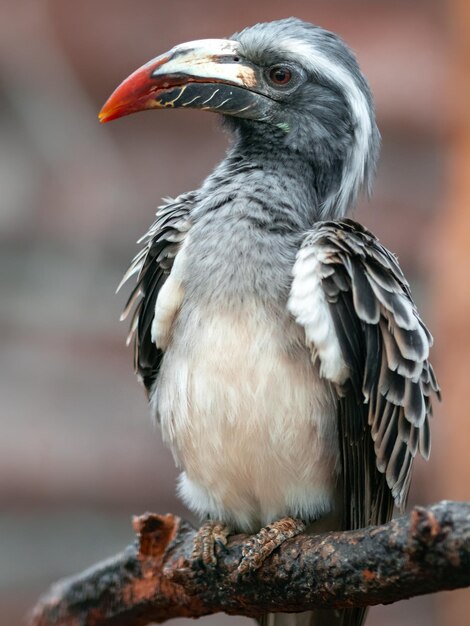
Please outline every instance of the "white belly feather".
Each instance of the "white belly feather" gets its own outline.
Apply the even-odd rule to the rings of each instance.
[[[325,514],[331,509],[337,477],[338,447],[336,424],[336,404],[330,388],[319,376],[317,367],[312,364],[307,349],[295,357],[289,355],[283,335],[286,331],[265,315],[263,309],[253,304],[237,314],[204,311],[204,316],[194,311],[185,320],[184,328],[178,327],[168,345],[152,400],[153,412],[160,420],[164,438],[184,471],[180,480],[180,494],[190,509],[201,515],[223,520],[243,530],[250,530],[287,514],[310,519]]]

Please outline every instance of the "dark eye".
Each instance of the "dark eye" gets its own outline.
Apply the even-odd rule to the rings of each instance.
[[[271,82],[276,85],[287,85],[290,81],[292,77],[292,71],[287,67],[279,65],[280,66],[275,66],[270,69],[268,73],[268,76]]]

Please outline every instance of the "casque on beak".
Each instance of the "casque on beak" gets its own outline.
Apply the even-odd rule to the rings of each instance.
[[[150,61],[137,70],[121,83],[109,98],[99,113],[99,120],[104,123],[141,110],[186,107],[218,112],[235,116],[260,119],[266,114],[269,108],[270,100],[256,91],[258,81],[256,67],[244,59],[240,54],[238,42],[224,39],[209,39],[190,42],[179,45],[168,52]]]

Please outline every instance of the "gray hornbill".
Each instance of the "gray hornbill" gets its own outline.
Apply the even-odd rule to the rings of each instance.
[[[240,568],[241,573],[257,567],[278,544],[306,527],[352,529],[389,520],[395,504],[401,510],[406,502],[415,454],[429,457],[431,396],[440,393],[428,357],[432,339],[418,315],[408,284],[393,255],[363,226],[345,217],[363,186],[370,189],[380,145],[371,92],[352,53],[337,35],[293,17],[248,28],[228,39],[201,40],[179,45],[138,69],[115,90],[99,114],[103,122],[145,109],[190,107],[220,113],[235,136],[227,155],[198,189],[164,203],[144,240],[145,244],[123,279],[137,274],[137,283],[124,314],[134,309],[130,335],[135,337],[135,366],[148,391],[151,408],[181,469],[179,493],[190,509],[209,520],[199,532],[194,551],[208,564],[214,561],[214,541],[224,542],[229,531],[260,531],[248,542]],[[293,616],[265,616],[263,624],[362,624],[364,608]]]

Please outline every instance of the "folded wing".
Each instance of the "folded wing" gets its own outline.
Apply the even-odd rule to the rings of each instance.
[[[346,219],[338,222],[320,222],[308,233],[298,254],[294,269],[294,277],[288,306],[298,323],[304,327],[306,340],[311,349],[313,359],[318,360],[322,376],[334,384],[338,393],[338,424],[342,450],[344,507],[344,528],[355,528],[386,521],[392,515],[393,501],[401,510],[405,506],[410,484],[412,463],[417,453],[427,459],[430,451],[429,419],[432,414],[431,398],[433,394],[439,395],[439,389],[428,358],[432,337],[419,317],[407,283],[394,255],[384,248],[372,234],[354,221]]]
[[[190,211],[196,199],[196,192],[188,192],[160,207],[156,214],[156,219],[147,233],[138,243],[145,243],[144,247],[134,258],[118,289],[133,276],[137,274],[137,283],[129,297],[121,318],[125,319],[132,312],[128,343],[134,340],[134,355],[135,369],[149,393],[157,375],[163,354],[162,349],[158,348],[152,337],[152,328],[158,294],[171,272],[175,259],[190,228]]]

